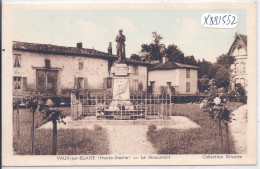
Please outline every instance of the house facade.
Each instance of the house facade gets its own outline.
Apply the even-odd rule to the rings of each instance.
[[[74,89],[82,90],[101,89],[103,90],[112,89],[113,82],[111,72],[111,67],[116,64],[117,56],[113,55],[111,45],[108,49],[108,53],[102,52],[92,49],[88,49],[82,48],[82,44],[78,42],[77,47],[67,47],[52,45],[21,42],[13,41],[13,95],[24,95],[30,92],[39,93],[45,95],[58,95],[67,94]],[[142,62],[127,59],[127,63],[133,71],[132,75],[130,79],[130,89],[134,91],[146,91],[147,81],[147,64]]]
[[[237,33],[235,34],[235,38],[228,52],[228,55],[233,56],[235,60],[233,65],[231,65],[232,72],[231,87],[233,89],[235,88],[235,84],[241,84],[241,86],[245,87],[246,90],[247,86],[247,73],[246,69],[247,63],[247,37],[248,36]]]
[[[167,92],[171,91],[172,94],[185,95],[193,95],[197,94],[198,90],[198,67],[184,64],[177,63],[173,63],[167,62],[169,63],[160,63],[152,65],[149,70],[148,76],[148,80],[149,82],[153,92],[161,93],[163,92]]]

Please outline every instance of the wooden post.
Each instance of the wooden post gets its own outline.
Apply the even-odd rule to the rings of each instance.
[[[122,119],[122,101],[120,105],[121,109],[120,107],[121,117],[121,121]]]
[[[31,132],[32,146],[32,155],[34,152],[34,116],[35,112],[34,108],[31,109],[32,113],[32,121]]]
[[[149,105],[150,113],[150,117],[152,114],[152,94],[150,94],[150,101]]]
[[[71,106],[71,117],[73,118],[74,113],[74,109],[72,99],[73,99],[72,96],[72,91],[71,93],[71,100],[70,98]]]
[[[20,127],[19,114],[19,106],[17,106],[17,118],[16,116],[17,122],[17,135],[19,138],[20,134]]]
[[[169,112],[170,118],[172,114],[172,110],[171,107],[172,109],[171,105],[172,107],[171,101],[171,90],[170,93],[170,99],[169,97],[170,105],[170,114]]]
[[[163,96],[163,92],[162,94],[162,106],[161,107],[162,117],[164,120],[164,109]]]
[[[57,145],[57,123],[56,119],[54,119],[52,120],[53,126],[53,153],[51,154],[56,155]]]
[[[145,119],[147,119],[147,93],[145,96]]]
[[[221,119],[219,117],[219,135],[221,139],[221,140],[222,150],[223,148],[223,139],[222,130],[221,123]]]
[[[229,127],[227,122],[226,126],[226,130],[227,134],[226,133],[227,137],[226,135],[227,139],[227,149],[228,155],[230,153],[229,142]]]
[[[96,111],[96,119],[97,117],[97,110],[98,106],[97,108],[98,104],[97,101],[98,103],[97,98],[97,94],[95,95],[95,99]]]
[[[155,100],[156,102],[156,98],[154,94],[153,99],[153,103],[154,113],[154,117],[156,112],[156,107],[155,102],[156,104]]]

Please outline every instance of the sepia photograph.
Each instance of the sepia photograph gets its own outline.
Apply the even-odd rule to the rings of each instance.
[[[3,131],[3,149],[4,165],[8,166],[85,165],[177,165],[256,164],[256,4],[252,2],[243,3],[235,2],[232,9],[228,3],[205,3],[201,6],[196,3],[168,3],[164,4],[158,3],[137,4],[132,3],[71,4],[4,4],[3,20],[7,22],[3,27],[4,34],[3,49],[3,71],[7,73],[2,90],[7,99],[3,99]]]

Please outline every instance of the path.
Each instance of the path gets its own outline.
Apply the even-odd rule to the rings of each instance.
[[[139,120],[141,121],[135,120],[128,120],[124,121],[118,120],[86,120],[72,121],[70,117],[67,117],[63,120],[68,123],[65,125],[61,123],[58,124],[58,129],[80,128],[84,128],[93,129],[94,125],[96,124],[101,126],[107,130],[109,141],[110,154],[118,155],[123,154],[135,155],[146,154],[157,154],[156,150],[148,140],[146,135],[148,131],[149,124],[157,124],[157,129],[161,129],[165,127],[167,128],[182,129],[198,128],[201,127],[186,117],[180,116],[171,116],[171,120],[167,120],[163,121],[161,120],[155,121]],[[52,128],[52,123],[50,122],[40,127],[40,129],[45,129]]]
[[[148,126],[144,125],[108,125],[104,127],[108,130],[108,131],[110,143],[110,153],[113,154],[127,154],[131,155],[150,154],[156,154],[156,152],[152,145],[147,139],[146,134],[148,130]]]
[[[231,122],[229,126],[230,126],[231,133],[233,137],[235,143],[236,153],[243,154],[245,154],[247,150],[247,105],[243,105],[233,112],[234,116],[233,118],[236,119]]]

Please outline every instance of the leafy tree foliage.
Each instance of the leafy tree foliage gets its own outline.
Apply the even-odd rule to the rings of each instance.
[[[130,57],[130,59],[136,60],[140,61],[141,59],[141,57],[140,56],[136,54],[132,54]]]
[[[219,88],[223,87],[226,88],[230,85],[230,73],[231,73],[229,68],[227,68],[224,66],[218,66],[217,69],[217,71],[214,78],[215,85]]]
[[[217,64],[224,66],[227,68],[230,68],[231,64],[233,64],[235,59],[233,58],[235,57],[231,56],[228,55],[223,54],[217,58]]]
[[[185,59],[184,58],[184,54],[176,45],[172,44],[168,46],[165,50],[165,55],[169,60],[169,62],[173,62],[184,63]]]
[[[141,60],[158,61],[162,62],[162,58],[164,57],[168,58],[168,62],[175,62],[187,64],[197,66],[199,67],[198,73],[199,81],[199,88],[202,92],[208,88],[210,84],[210,81],[213,81],[218,88],[227,88],[230,84],[231,74],[230,67],[234,62],[234,58],[235,57],[223,54],[217,58],[217,62],[213,63],[207,61],[203,59],[202,61],[198,60],[198,63],[193,55],[191,56],[184,56],[184,53],[179,49],[177,45],[173,44],[166,46],[160,41],[164,38],[156,32],[152,32],[154,39],[152,43],[148,44],[143,44],[141,50],[144,54],[144,56],[140,57],[137,55],[132,55],[131,58],[138,60],[141,58]]]
[[[184,54],[177,46],[178,45],[171,44],[167,47],[163,44],[161,42],[162,38],[163,39],[161,35],[160,35],[155,31],[156,32],[152,32],[153,36],[154,39],[152,43],[148,44],[143,44],[141,47],[141,52],[145,53],[144,57],[141,59],[145,60],[154,61],[158,61],[162,62],[162,58],[165,56],[169,60],[167,61],[172,62],[185,63],[185,59]],[[190,56],[186,58],[186,60],[188,63],[192,63],[192,65],[196,65],[197,62],[193,56]]]
[[[198,62],[197,61],[194,57],[193,55],[191,56],[185,56],[184,59],[184,63],[187,64],[195,66],[198,66]]]
[[[153,61],[157,60],[162,61],[162,57],[164,56],[164,52],[162,52],[164,48],[164,45],[162,44],[150,43],[149,45],[147,44],[143,44],[142,47],[141,51],[145,54],[143,59],[145,60],[149,60]]]
[[[200,59],[198,62],[199,71],[198,69],[198,77],[201,78],[205,76],[206,78],[210,79],[214,78],[214,76],[216,72],[216,70],[214,64],[211,64],[213,63],[206,61],[204,58],[201,63]]]
[[[207,91],[210,86],[209,82],[211,81],[204,75],[200,80],[199,78],[199,84],[198,82],[199,86],[198,84],[199,90],[199,91],[204,92],[206,89]]]

